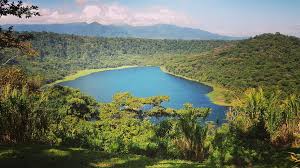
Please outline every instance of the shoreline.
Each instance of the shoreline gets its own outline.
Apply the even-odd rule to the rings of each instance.
[[[190,78],[180,75],[175,74],[166,70],[165,67],[161,66],[158,66],[162,72],[178,77],[188,80],[203,84],[208,86],[212,88],[212,91],[205,95],[210,99],[210,100],[212,103],[223,106],[230,106],[230,104],[225,102],[224,94],[228,91],[228,90],[224,88],[207,82],[203,82]],[[144,67],[144,66],[132,65],[130,66],[123,66],[112,68],[106,68],[92,69],[80,70],[73,74],[71,74],[67,76],[62,79],[46,85],[47,86],[52,86],[60,83],[74,80],[84,76],[86,76],[94,73],[107,71],[114,70],[118,70],[123,69],[140,67]],[[146,67],[151,65],[145,65],[145,68]]]
[[[212,91],[206,94],[206,95],[210,100],[212,102],[215,104],[222,106],[231,106],[231,104],[230,103],[226,103],[225,100],[224,96],[225,92],[226,92],[230,91],[222,87],[218,86],[217,85],[206,82],[198,81],[198,80],[187,77],[180,75],[175,74],[171,72],[167,71],[165,67],[161,66],[160,69],[165,73],[181,78],[192,81],[206,85],[212,88]]]
[[[92,69],[88,69],[76,71],[76,73],[65,76],[64,78],[53,82],[53,83],[48,84],[46,85],[50,86],[64,82],[75,80],[81,77],[89,75],[94,73],[107,71],[114,70],[124,69],[131,68],[140,67],[137,65],[134,65],[130,66],[123,66],[112,68],[106,68]]]

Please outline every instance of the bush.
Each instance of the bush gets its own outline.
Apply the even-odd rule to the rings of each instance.
[[[14,88],[9,84],[5,86],[0,91],[1,98],[0,96],[0,141],[3,143],[23,143],[44,142],[47,134],[49,130],[49,126],[51,122],[51,118],[49,117],[51,112],[46,108],[45,104],[47,100],[47,96],[45,94],[38,92],[31,93],[26,85],[20,89]]]

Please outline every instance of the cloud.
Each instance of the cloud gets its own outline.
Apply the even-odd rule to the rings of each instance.
[[[76,2],[75,0],[76,4],[80,6],[85,4],[87,1],[85,0],[76,0]]]
[[[42,9],[38,12],[40,12],[41,16],[35,16],[31,18],[27,19],[23,18],[23,19],[18,18],[14,16],[6,16],[1,18],[0,20],[0,24],[20,24],[24,23],[25,24],[30,24],[35,23],[33,24],[42,23],[40,24],[47,23],[62,23],[77,22],[78,15],[74,13],[65,13],[57,10],[53,11],[48,9]]]
[[[127,8],[126,7],[114,4],[115,5],[103,5],[99,6],[93,5],[86,6],[83,10],[81,17],[81,20],[84,20],[88,22],[97,22],[105,24],[126,24],[138,26],[145,25],[150,25],[163,23],[168,24],[189,25],[192,24],[192,20],[183,14],[178,13],[169,9],[161,7],[154,7],[142,10],[143,11],[132,11]]]
[[[78,12],[67,12],[56,10],[44,9],[40,9],[41,16],[28,19],[19,19],[15,17],[11,16],[2,17],[0,20],[1,24],[29,23],[60,23],[83,22],[98,22],[102,24],[126,24],[136,26],[150,25],[157,24],[172,24],[184,26],[191,26],[195,23],[193,20],[184,14],[164,7],[151,7],[143,9],[135,10],[129,9],[128,7],[117,4],[94,4],[92,5],[86,5]],[[85,3],[85,0],[76,0],[76,3],[80,4]]]

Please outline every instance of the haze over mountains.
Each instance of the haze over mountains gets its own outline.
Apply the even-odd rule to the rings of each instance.
[[[56,24],[17,24],[13,25],[15,31],[25,31],[44,32],[42,31],[64,34],[71,34],[85,36],[110,37],[129,37],[136,38],[159,39],[172,39],[195,40],[232,40],[243,39],[240,37],[234,37],[221,35],[198,29],[183,27],[172,25],[164,24],[160,24],[149,26],[141,26],[119,25],[104,25],[94,22],[89,24],[87,23],[78,23]],[[6,28],[11,25],[5,25],[2,27]]]

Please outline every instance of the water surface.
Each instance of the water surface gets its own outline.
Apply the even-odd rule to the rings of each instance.
[[[222,122],[225,117],[227,107],[217,105],[212,103],[209,99],[206,94],[212,91],[212,88],[203,84],[173,76],[162,72],[159,67],[138,67],[134,68],[131,68],[94,73],[77,79],[76,80],[60,83],[60,85],[67,86],[80,89],[83,92],[94,97],[101,102],[110,102],[114,94],[118,92],[129,92],[138,97],[145,97],[161,95],[165,95],[170,96],[170,101],[163,104],[165,107],[180,108],[184,105],[183,104],[188,102],[192,104],[196,107],[207,107],[212,108],[212,113],[209,115],[208,120]]]

